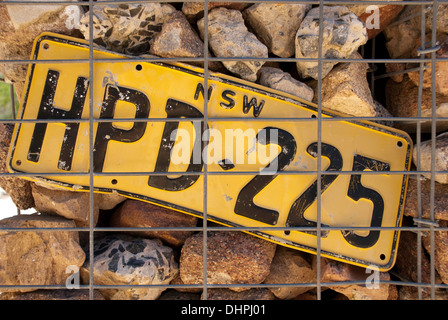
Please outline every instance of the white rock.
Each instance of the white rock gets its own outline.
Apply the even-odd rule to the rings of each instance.
[[[208,16],[208,41],[211,48],[216,57],[245,57],[268,58],[268,48],[258,40],[256,36],[249,31],[245,25],[242,15],[240,11],[223,8],[216,8],[211,11]],[[257,72],[262,66],[264,62],[260,61],[241,60],[239,61],[223,61],[223,65],[231,72],[249,81],[256,81],[257,77]],[[202,39],[204,39],[205,23],[203,18],[198,21],[198,26]]]
[[[368,39],[367,31],[363,22],[353,13],[347,7],[339,6],[330,7],[323,6],[323,21],[322,58],[335,59],[343,59],[348,57],[358,49],[362,45],[366,43]],[[304,19],[296,35],[295,41],[296,49],[296,58],[318,58],[319,52],[319,8],[313,8],[308,13]],[[318,80],[318,61],[297,61],[297,69],[300,75],[304,78],[311,77]],[[324,62],[322,66],[322,78],[326,76],[337,62]]]
[[[251,27],[260,39],[269,49],[275,55],[286,58],[294,55],[295,51],[294,39],[298,29],[306,13],[311,7],[311,5],[301,4],[257,3],[243,11],[243,15],[245,20]]]

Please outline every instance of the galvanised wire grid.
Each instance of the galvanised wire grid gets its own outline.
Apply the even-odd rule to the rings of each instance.
[[[431,120],[431,147],[432,159],[430,172],[422,171],[419,162],[415,171],[390,172],[396,174],[407,174],[417,179],[419,217],[415,220],[416,226],[410,227],[404,226],[399,228],[387,227],[372,228],[368,227],[350,229],[411,231],[418,234],[418,262],[424,253],[421,243],[423,233],[429,231],[431,243],[430,263],[431,267],[430,283],[422,283],[422,271],[421,264],[416,262],[418,283],[396,276],[398,280],[387,281],[392,285],[417,287],[419,300],[423,298],[423,288],[429,288],[431,292],[431,299],[435,299],[435,291],[439,288],[447,289],[448,285],[436,283],[435,278],[434,244],[435,232],[448,230],[438,226],[434,216],[435,175],[442,172],[435,171],[435,145],[438,121],[447,121],[448,118],[438,117],[436,113],[435,85],[432,86],[432,117],[422,117],[421,112],[424,64],[430,62],[432,67],[432,83],[435,84],[436,62],[447,59],[437,58],[435,53],[438,48],[436,36],[436,25],[437,9],[440,4],[448,4],[448,1],[399,1],[400,5],[420,6],[421,30],[422,38],[426,35],[425,11],[433,9],[432,31],[430,43],[422,43],[419,58],[400,59],[376,58],[376,38],[372,38],[370,48],[366,45],[360,49],[364,60],[371,68],[369,76],[370,87],[373,95],[378,91],[377,81],[396,74],[412,71],[419,71],[419,92],[418,99],[419,111],[417,117],[385,117],[381,119],[397,122],[405,122],[414,121],[416,126],[415,143],[418,160],[421,156],[420,145],[422,135],[421,122]],[[352,281],[325,283],[321,282],[321,231],[330,230],[341,230],[345,228],[323,226],[321,222],[321,195],[322,183],[320,178],[326,174],[322,168],[322,122],[327,121],[341,121],[339,117],[327,118],[322,116],[322,61],[347,62],[360,61],[356,59],[324,59],[322,52],[323,28],[319,28],[319,53],[317,59],[303,59],[310,61],[318,61],[317,102],[318,108],[317,119],[289,118],[264,118],[258,120],[267,121],[317,121],[317,169],[310,172],[316,175],[317,187],[317,250],[316,283],[246,284],[242,285],[230,284],[207,284],[207,231],[230,230],[225,227],[209,226],[207,222],[207,180],[210,175],[219,174],[208,170],[205,158],[202,172],[181,172],[185,175],[199,174],[203,176],[204,189],[203,202],[203,226],[192,228],[152,228],[153,231],[175,230],[180,231],[199,231],[203,233],[203,285],[151,285],[151,287],[188,288],[202,288],[205,300],[209,288],[247,287],[254,288],[297,286],[315,287],[316,299],[322,299],[323,288],[338,285],[358,284],[363,285],[365,281]],[[209,62],[231,60],[257,60],[257,58],[238,57],[234,58],[224,58],[210,57],[205,44],[203,58],[181,58],[131,57],[119,60],[111,59],[95,59],[93,53],[93,28],[89,29],[89,59],[53,60],[42,61],[26,60],[0,60],[0,63],[15,64],[42,63],[70,63],[81,62],[89,64],[90,79],[94,78],[94,63],[105,62],[149,61],[166,62],[204,62],[204,87],[208,89],[209,69]],[[94,261],[94,232],[143,231],[147,228],[103,228],[94,226],[94,198],[93,185],[94,177],[102,173],[87,172],[67,172],[66,175],[88,175],[90,184],[90,226],[83,228],[56,228],[38,229],[42,231],[83,231],[89,233],[89,247],[90,261]],[[92,88],[89,95],[90,119],[64,119],[64,123],[79,123],[84,122],[89,124],[89,167],[93,169],[94,124],[100,122],[129,122],[130,119],[116,119],[110,120],[93,118],[93,105],[94,93]],[[311,4],[319,7],[319,25],[322,25],[324,5],[368,4],[376,5],[397,4],[397,1],[303,1],[283,0],[275,3],[300,3]],[[431,173],[430,198],[430,220],[422,219],[421,183],[419,178],[426,173]],[[99,1],[89,0],[68,3],[71,5],[88,6],[90,26],[93,25],[93,7],[111,4],[149,2],[186,2],[186,1]],[[412,63],[420,65],[412,69],[396,72],[379,74],[375,73],[376,65],[388,63]],[[14,107],[16,98],[11,84],[10,93],[12,112],[12,119],[0,119],[1,123],[18,123],[61,122],[57,120],[17,120]],[[90,280],[88,285],[81,285],[80,288],[89,289],[90,299],[94,299],[94,289],[135,287],[135,285],[121,285],[107,286],[93,284],[93,263],[90,263]],[[2,5],[26,5],[67,4],[67,1],[3,1]],[[225,118],[213,118],[208,116],[208,92],[204,89],[204,117],[201,121],[205,123],[211,120],[245,121],[245,119]],[[0,286],[0,292],[2,288],[65,289],[64,285],[20,285],[15,286]],[[267,229],[296,230],[305,230],[301,228],[274,227],[258,228],[236,227],[231,229],[237,231],[250,231]],[[190,121],[184,118],[152,118],[150,119],[132,119],[133,122],[145,121],[149,122]],[[115,172],[115,176],[136,175],[166,175],[166,172]],[[258,58],[258,60],[288,63],[295,63],[298,58]],[[216,1],[204,0],[204,13],[205,25],[208,25],[208,3]],[[343,121],[370,120],[378,120],[370,117],[351,117]],[[300,171],[288,171],[277,174],[305,174]],[[204,44],[208,43],[208,31],[205,27]],[[0,173],[0,176],[14,176],[20,174],[12,173]],[[335,171],[339,174],[351,174],[351,171]],[[381,174],[380,172],[370,171],[362,174]],[[24,174],[19,175],[33,177],[41,174]],[[247,174],[246,171],[227,174]],[[1,231],[18,231],[12,228],[6,229]],[[254,3],[275,1],[250,1]],[[233,0],[232,2],[247,2],[240,0]],[[26,230],[33,231],[37,229],[30,228]],[[405,21],[396,21],[392,23],[400,23]],[[47,177],[52,173],[45,173]]]

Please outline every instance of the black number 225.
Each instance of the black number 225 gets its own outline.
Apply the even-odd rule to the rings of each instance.
[[[255,204],[253,198],[270,184],[278,175],[273,173],[272,175],[257,175],[244,186],[239,193],[234,210],[236,214],[272,225],[276,225],[279,215],[277,211],[261,207]],[[362,185],[361,174],[351,174],[347,195],[356,202],[362,199],[370,200],[373,204],[373,210],[370,227],[380,227],[382,222],[384,210],[384,200],[378,192]],[[284,170],[294,158],[297,150],[297,144],[290,133],[278,128],[266,127],[257,136],[257,141],[265,145],[271,143],[269,132],[275,129],[279,136],[277,142],[281,149],[281,153],[267,165],[277,167],[279,172]],[[318,223],[305,219],[305,212],[317,200],[317,179],[295,200],[290,209],[286,222],[286,227],[316,227]],[[338,149],[331,145],[322,142],[321,147],[321,155],[329,159],[330,163],[321,177],[321,193],[322,195],[337,178],[339,174],[332,174],[327,172],[342,170],[343,160]],[[390,164],[358,154],[354,154],[353,171],[363,171],[367,170],[378,171],[390,171]],[[340,231],[347,242],[356,247],[365,248],[372,247],[379,239],[379,230],[371,230],[367,236],[360,236],[351,231]],[[317,158],[317,141],[307,146],[307,154]],[[329,232],[323,232],[321,236],[326,237]],[[313,230],[306,233],[317,234]]]

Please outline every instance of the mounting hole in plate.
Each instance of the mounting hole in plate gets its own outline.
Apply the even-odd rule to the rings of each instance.
[[[42,47],[44,50],[48,50],[50,47],[51,46],[47,43],[45,41],[42,45]]]
[[[118,183],[117,179],[112,179],[111,182],[114,186],[115,185]]]
[[[287,237],[288,236],[290,235],[290,230],[285,230],[284,233]]]
[[[397,143],[397,147],[401,148],[403,146],[403,142],[402,141],[398,141]]]
[[[141,71],[143,68],[141,64],[137,64],[135,68],[136,68],[137,71]]]
[[[22,164],[21,160],[17,160],[16,163],[17,166],[20,166]]]
[[[317,116],[313,114],[311,117],[312,118],[317,118]]]
[[[384,254],[380,254],[380,258],[381,260],[385,260],[386,259],[386,255]]]

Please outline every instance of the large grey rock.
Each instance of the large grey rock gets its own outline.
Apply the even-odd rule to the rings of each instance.
[[[104,46],[108,49],[117,52],[135,55],[147,53],[149,49],[149,43],[161,30],[164,23],[168,21],[173,13],[176,12],[175,8],[169,4],[165,4],[150,2],[148,3],[134,4],[102,5],[98,3],[94,6],[93,13],[93,41],[98,44]],[[79,29],[83,34],[86,39],[90,39],[89,24],[90,15],[87,11],[80,19]]]
[[[76,227],[73,221],[60,217],[35,214],[31,215],[19,215],[1,220],[0,228],[25,228],[21,231],[0,231],[0,285],[65,285],[70,274],[66,272],[68,267],[77,269],[81,267],[85,259],[85,254],[79,245],[78,232],[61,230],[53,231],[27,231],[28,228],[72,228]],[[36,289],[1,289],[2,292],[12,292],[16,291],[23,292],[32,291]]]
[[[328,7],[330,6],[323,6],[323,21],[322,58],[335,59],[342,59],[347,58],[361,46],[367,42],[368,37],[365,25],[359,18],[346,7],[340,6]],[[318,58],[319,54],[319,8],[313,8],[308,12],[296,34],[295,43],[296,48],[295,55],[296,58]],[[311,77],[318,80],[318,61],[297,61],[297,69],[302,78],[306,78]],[[322,78],[326,76],[337,62],[324,62],[322,65]]]
[[[94,263],[93,267],[94,275],[94,283],[102,285],[152,285],[169,284],[174,279],[178,273],[178,264],[174,258],[174,253],[172,249],[163,245],[160,240],[153,240],[121,235],[109,235],[95,242],[94,251]],[[141,288],[137,287],[118,289],[100,289],[101,293],[106,299],[117,300],[156,300],[165,289],[162,287],[155,287],[151,288],[145,287]],[[90,265],[90,261],[86,259],[86,262],[81,269],[81,277],[85,283],[89,283]]]
[[[220,7],[212,10],[208,16],[208,41],[211,48],[216,57],[243,57],[268,58],[268,48],[258,40],[256,36],[248,30],[244,23],[242,15],[240,11],[228,9]],[[240,60],[238,61],[223,61],[223,65],[231,72],[249,81],[256,81],[257,77],[257,72],[262,66],[264,62],[255,60]],[[197,23],[202,39],[204,39],[205,23],[204,17]]]
[[[291,4],[269,3],[258,3],[251,6],[243,11],[243,15],[246,23],[252,28],[258,37],[269,49],[275,55],[286,58],[294,55],[295,51],[294,39],[298,29],[306,13],[311,7],[311,5],[303,4]]]
[[[297,80],[292,77],[290,73],[285,72],[278,68],[268,67],[262,67],[259,71],[259,78],[258,83],[265,86],[274,89],[296,96],[308,101],[312,101],[314,94],[313,89],[304,83]]]

